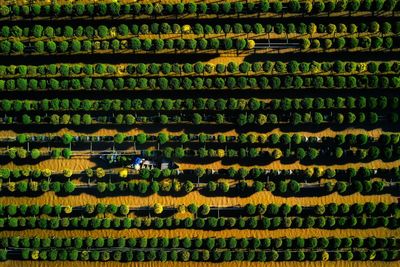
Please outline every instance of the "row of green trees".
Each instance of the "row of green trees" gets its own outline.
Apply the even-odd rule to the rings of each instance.
[[[43,154],[39,149],[35,148],[29,151],[24,148],[20,147],[9,147],[7,151],[7,156],[11,159],[27,159],[25,158],[37,159],[41,157],[42,156],[47,156],[49,155],[49,153],[52,158],[63,158],[68,159],[72,156],[72,152],[70,148],[53,148],[48,154],[47,150],[45,154]]]
[[[19,79],[0,79],[0,91],[55,90],[136,90],[194,90],[243,89],[304,89],[308,88],[323,89],[354,89],[385,88],[400,88],[400,78],[397,76],[369,75],[333,76],[329,75],[297,76],[286,75],[284,76],[258,76],[250,77],[242,76],[238,77],[234,76],[228,77],[186,77],[132,78],[93,78],[89,77],[68,79],[57,79],[53,78],[35,79],[17,78]]]
[[[371,33],[392,34],[396,34],[400,33],[400,21],[392,22],[381,22],[373,21],[369,23],[346,24],[340,23],[336,24],[332,23],[327,24],[321,23],[317,24],[313,23],[292,23],[284,24],[279,22],[274,24],[263,24],[259,23],[249,24],[236,23],[226,24],[206,24],[198,23],[190,25],[164,22],[165,23],[139,24],[100,25],[96,27],[83,25],[73,26],[68,25],[63,27],[43,26],[40,24],[36,24],[21,28],[17,25],[9,26],[5,25],[0,27],[0,37],[7,38],[13,37],[18,38],[24,37],[27,38],[62,38],[85,37],[90,39],[95,38],[106,38],[115,37],[115,34],[124,39],[132,35],[149,34],[194,34],[198,35],[221,34],[258,34],[273,33],[280,34],[284,33],[293,34],[308,34],[312,35],[316,33],[343,34]]]
[[[123,133],[118,133],[113,136],[75,136],[68,133],[59,136],[54,136],[41,140],[39,135],[30,136],[27,134],[18,134],[14,140],[20,144],[41,142],[61,142],[65,145],[82,142],[109,142],[113,141],[116,145],[125,142],[134,142],[141,144],[157,142],[161,144],[178,142],[182,144],[190,142],[198,142],[204,144],[217,142],[223,144],[228,143],[251,144],[266,144],[273,147],[278,146],[299,145],[303,143],[317,144],[325,142],[335,144],[339,146],[354,146],[359,147],[374,144],[385,146],[390,145],[397,145],[400,140],[400,134],[389,134],[383,133],[375,138],[366,134],[338,134],[332,137],[327,136],[323,137],[309,136],[304,136],[296,133],[292,134],[283,133],[279,134],[274,133],[270,134],[264,134],[242,133],[238,135],[228,135],[220,134],[216,135],[203,133],[197,134],[189,134],[183,133],[179,135],[166,133],[150,134],[141,133],[134,135],[127,135]],[[5,140],[0,140],[3,142],[11,141],[9,139]]]
[[[140,51],[145,51],[180,50],[191,50],[194,52],[202,51],[210,49],[215,50],[229,50],[233,49],[238,50],[246,50],[254,48],[255,41],[241,38],[235,39],[230,38],[220,39],[216,38],[208,39],[203,38],[199,39],[146,39],[132,38],[129,42],[126,40],[121,40],[115,39],[111,40],[95,41],[88,40],[82,41],[78,40],[66,41],[37,41],[32,44],[14,40],[4,40],[0,42],[0,53],[7,54],[17,54],[34,52],[38,54],[73,53],[96,53],[97,51],[110,50],[114,52],[130,49],[137,52]]]
[[[263,0],[259,2],[243,2],[245,1],[218,3],[196,3],[192,2],[188,3],[166,4],[155,3],[143,4],[138,3],[128,4],[121,4],[117,2],[109,4],[104,3],[92,4],[87,4],[77,3],[61,5],[57,4],[47,5],[41,5],[37,4],[21,6],[16,5],[8,6],[3,5],[0,9],[0,17],[11,17],[22,16],[23,18],[40,17],[64,17],[68,18],[72,17],[89,16],[93,17],[102,16],[107,16],[116,17],[124,15],[143,16],[176,15],[178,16],[215,14],[216,15],[229,15],[275,13],[279,14],[283,13],[306,14],[319,14],[324,12],[331,13],[347,11],[351,12],[364,11],[369,11],[373,12],[382,11],[394,11],[400,9],[396,0],[378,0],[362,1],[358,0],[342,1],[308,1],[302,2],[298,0],[292,0],[288,2]]]
[[[198,168],[191,171],[197,178],[219,176],[228,177],[232,179],[246,179],[265,180],[269,179],[274,180],[284,178],[297,179],[302,180],[307,179],[336,178],[336,180],[347,180],[355,178],[358,180],[368,180],[374,177],[377,177],[390,180],[392,179],[396,181],[400,179],[400,167],[374,169],[363,167],[355,168],[339,169],[316,167],[310,167],[306,169],[286,169],[280,170],[276,169],[272,170],[259,168],[253,168],[249,169],[241,168],[237,169],[232,167],[228,169],[219,169],[217,173],[213,173],[213,170],[209,169]],[[156,175],[157,171],[151,171],[151,178],[156,178],[161,177]]]
[[[339,159],[347,160],[370,161],[378,159],[392,160],[397,160],[400,156],[400,151],[398,147],[386,146],[382,147],[370,146],[367,148],[359,148],[345,149],[339,146],[327,150],[325,146],[319,147],[311,147],[305,146],[305,148],[301,147],[290,149],[292,148],[281,149],[277,148],[267,151],[257,147],[244,147],[237,149],[227,147],[224,149],[215,149],[209,148],[191,149],[180,147],[173,148],[168,146],[156,152],[151,150],[143,150],[142,153],[147,156],[153,156],[161,153],[166,158],[180,159],[186,157],[215,158],[239,158],[243,159],[248,158],[262,158],[266,160],[273,160],[294,159],[302,161],[319,160],[330,156]]]
[[[192,249],[251,249],[263,249],[267,250],[274,249],[290,249],[294,248],[301,249],[344,249],[353,248],[354,250],[361,249],[374,249],[385,248],[390,249],[397,248],[399,240],[395,237],[386,237],[381,238],[373,236],[363,237],[313,237],[305,238],[301,237],[267,238],[237,238],[233,237],[225,238],[221,237],[217,238],[213,237],[205,238],[191,238],[187,237],[181,238],[176,237],[172,238],[162,237],[131,237],[127,238],[123,237],[118,238],[106,237],[100,237],[94,238],[89,236],[85,237],[70,237],[66,238],[56,237],[46,237],[42,238],[36,237],[27,237],[14,236],[0,238],[0,248],[31,248],[36,249],[59,248],[73,248],[80,249],[84,247],[95,249],[98,248],[129,248],[133,249],[158,248],[166,248],[175,249],[179,248]]]
[[[190,142],[201,142],[199,143],[217,142],[222,144],[229,143],[252,144],[267,144],[271,147],[282,146],[293,146],[305,144],[315,146],[326,143],[334,144],[338,146],[349,147],[358,147],[374,145],[381,146],[395,145],[399,143],[400,139],[400,135],[396,134],[382,134],[376,137],[369,136],[366,134],[360,134],[356,135],[352,134],[340,134],[330,137],[303,136],[296,133],[292,134],[282,133],[284,134],[252,134],[254,133],[247,134],[243,133],[237,136],[231,136],[206,134],[202,133],[198,134],[190,134],[188,135],[184,133],[178,136],[173,134],[161,133],[157,135],[153,134],[140,134],[128,136],[122,133],[114,135],[114,143],[120,144],[126,141],[131,142],[136,142],[139,144],[144,144],[147,142],[158,142],[161,144],[177,142],[184,144]],[[55,137],[54,140],[58,140],[62,139],[64,144],[70,144],[75,138],[75,142],[82,142],[71,135],[67,134],[60,137]],[[100,139],[110,139],[110,137],[105,137],[101,136]]]
[[[288,180],[280,179],[275,182],[271,181],[265,182],[257,181],[250,183],[243,180],[231,186],[228,182],[218,182],[210,181],[206,184],[202,184],[196,187],[196,184],[188,180],[181,182],[177,180],[170,181],[166,180],[162,181],[141,181],[103,182],[99,182],[89,185],[83,184],[79,185],[81,189],[95,188],[97,191],[105,195],[119,193],[125,194],[127,193],[142,196],[157,193],[170,194],[183,193],[187,194],[195,190],[202,190],[210,193],[222,195],[234,193],[240,195],[245,194],[245,195],[266,190],[279,195],[291,193],[292,195],[298,193],[305,187],[313,187],[327,194],[335,192],[346,195],[354,193],[371,194],[384,194],[386,189],[395,189],[399,187],[399,182],[388,183],[381,181],[372,181],[368,180],[362,181],[356,180],[351,183],[342,181],[320,183],[314,184],[300,183],[295,180]],[[37,192],[40,193],[51,191],[70,194],[77,188],[77,184],[69,180],[64,183],[58,181],[52,182],[48,180],[41,180],[40,182],[36,181],[32,181],[8,182],[3,185],[8,192],[31,193]]]
[[[96,53],[97,51],[112,50],[113,53],[124,50],[131,49],[136,52],[157,51],[161,52],[169,50],[175,50],[175,52],[182,50],[186,50],[198,53],[202,51],[208,53],[221,50],[236,50],[240,51],[253,49],[257,43],[253,40],[240,38],[236,39],[227,38],[223,39],[214,38],[208,39],[203,38],[199,39],[146,39],[132,38],[129,43],[127,39],[121,41],[117,39],[112,40],[94,41],[89,40],[83,41],[76,40],[55,42],[56,41],[37,41],[31,46],[20,41],[8,40],[4,40],[0,42],[0,53],[7,54],[17,54],[34,52],[38,54],[75,53]],[[348,38],[340,37],[331,39],[317,38],[311,39],[305,38],[301,39],[299,48],[306,50],[319,48],[328,49],[352,49],[356,48],[371,49],[388,49],[397,48],[398,42],[391,37],[354,37]],[[282,49],[287,48],[283,44]],[[268,49],[267,45],[264,49]]]
[[[139,152],[149,158],[160,156],[167,158],[179,159],[188,157],[213,158],[242,158],[256,158],[260,157],[267,160],[280,160],[287,159],[308,160],[317,160],[322,159],[328,156],[332,156],[338,159],[343,159],[352,160],[356,159],[360,161],[381,159],[390,160],[394,160],[398,159],[400,155],[400,151],[398,146],[394,147],[392,145],[380,146],[371,145],[365,148],[359,148],[353,147],[345,148],[338,146],[335,148],[326,149],[325,147],[333,144],[321,144],[311,147],[307,144],[301,144],[301,146],[296,146],[284,148],[281,147],[268,150],[264,150],[260,147],[253,147],[243,146],[239,148],[233,148],[225,145],[225,148],[204,148],[194,149],[182,146],[173,148],[168,146],[158,149],[135,150],[137,154]],[[42,156],[51,156],[53,158],[58,158],[62,157],[68,160],[74,153],[68,148],[54,148],[48,153],[42,155],[39,149],[33,149],[29,152],[23,148],[12,147],[7,150],[7,156],[11,159],[25,159],[29,157],[36,160]],[[124,162],[126,159],[121,158],[121,162]]]
[[[366,97],[362,96],[356,97],[351,96],[343,97],[319,97],[313,98],[309,97],[303,98],[290,98],[286,97],[280,99],[274,98],[270,100],[269,105],[262,106],[263,103],[257,106],[257,101],[250,99],[248,105],[251,110],[257,107],[274,110],[288,111],[289,110],[310,110],[314,109],[318,110],[323,109],[339,109],[343,108],[360,110],[389,109],[397,109],[399,105],[399,97],[387,97],[382,95],[378,97]],[[230,101],[227,106],[230,107]]]
[[[193,123],[197,125],[212,123],[222,124],[253,125],[268,125],[287,124],[287,117],[282,114],[278,115],[274,113],[264,114],[242,113],[235,115],[228,115],[220,113],[213,115],[195,113],[191,114],[169,116],[163,114],[159,116],[135,116],[131,114],[118,114],[112,117],[108,116],[101,116],[93,117],[89,114],[65,114],[61,115],[55,114],[48,114],[45,116],[37,115],[31,116],[27,114],[16,117],[6,117],[0,120],[0,124],[13,124],[18,123],[26,125],[35,124],[70,125],[78,126],[83,125],[108,124],[122,124],[126,125],[141,124],[159,124],[163,125],[170,124]],[[324,125],[333,124],[337,125],[352,124],[370,124],[374,125],[382,121],[389,121],[396,124],[399,120],[399,113],[393,112],[386,114],[378,114],[374,112],[364,113],[365,112],[355,113],[351,112],[333,113],[325,113],[315,112],[301,113],[295,112],[290,114],[290,119],[289,123],[293,125],[310,124]]]
[[[129,64],[121,69],[120,65],[106,64],[60,64],[38,65],[0,65],[0,76],[18,76],[23,77],[48,76],[61,76],[66,77],[83,76],[106,76],[118,74],[126,76],[157,75],[185,76],[189,74],[219,75],[222,74],[247,74],[245,75],[260,74],[317,74],[321,72],[329,72],[333,74],[346,73],[351,72],[352,74],[357,73],[369,72],[375,74],[379,74],[400,73],[400,62],[396,61],[391,62],[371,61],[360,62],[346,61],[324,61],[300,62],[294,60],[287,62],[277,61],[253,62],[244,62],[239,64],[235,62],[213,64],[200,62],[180,64],[178,63],[147,63]]]
[[[157,116],[135,116],[131,114],[118,114],[112,117],[108,116],[101,116],[93,117],[89,114],[65,114],[61,115],[55,114],[48,114],[45,116],[36,115],[32,116],[26,114],[16,117],[6,117],[0,121],[0,124],[13,124],[18,123],[26,125],[35,124],[70,125],[78,126],[83,125],[108,124],[122,124],[126,125],[141,124],[159,124],[163,125],[170,124],[194,123],[196,125],[213,123],[222,124],[236,124],[240,126],[249,125],[266,125],[289,124],[294,125],[309,124],[324,125],[333,124],[337,125],[368,124],[376,125],[381,121],[389,121],[396,124],[399,120],[399,116],[397,112],[385,113],[386,114],[372,112],[366,113],[362,112],[358,113],[348,112],[336,113],[327,113],[313,112],[301,113],[296,112],[289,114],[282,114],[268,113],[263,114],[245,113],[240,113],[236,115],[229,115],[220,113],[213,115],[195,113],[170,116],[164,114]],[[290,121],[287,123],[287,116],[290,116]]]
[[[379,147],[372,145],[367,148],[354,148],[348,149],[338,146],[333,149],[325,149],[326,145],[315,146],[311,148],[303,144],[304,147],[290,148],[276,148],[270,151],[262,151],[260,147],[243,147],[239,149],[235,149],[227,147],[224,149],[205,149],[207,148],[193,149],[178,147],[174,148],[170,147],[166,147],[159,150],[143,150],[142,153],[150,157],[161,155],[167,158],[182,159],[180,158],[198,156],[204,158],[256,158],[260,157],[271,160],[296,159],[301,161],[304,160],[318,160],[330,156],[340,159],[354,160],[355,159],[363,161],[381,159],[390,160],[394,160],[398,159],[400,155],[398,147],[386,146]],[[7,151],[7,155],[12,159],[23,159],[27,158],[29,153],[24,148],[11,148]],[[72,151],[68,148],[64,149],[51,150],[51,157],[56,158],[63,157],[67,159],[73,155]],[[29,156],[33,159],[38,159],[41,155],[39,149],[32,149]],[[125,159],[120,160],[125,162]]]
[[[266,110],[289,112],[287,111],[316,110],[329,110],[352,109],[374,111],[372,110],[398,109],[400,101],[398,97],[391,97],[381,96],[377,97],[351,96],[343,97],[294,98],[275,98],[266,100],[255,98],[245,99],[232,97],[228,99],[220,98],[197,98],[175,99],[168,98],[120,99],[117,98],[96,100],[92,99],[81,99],[77,98],[69,99],[58,99],[60,98],[35,100],[4,99],[0,100],[0,111],[6,112],[37,111],[140,111],[163,110],[172,111],[170,110],[180,111],[184,110],[189,111],[197,110],[201,111],[218,110],[218,111],[231,110],[268,111]]]
[[[275,250],[268,251],[256,250],[215,250],[211,251],[207,250],[187,250],[183,249],[171,250],[161,250],[152,248],[148,251],[136,250],[89,250],[91,251],[72,249],[71,251],[63,249],[59,251],[54,249],[38,250],[23,249],[20,256],[24,259],[33,259],[47,260],[74,261],[78,260],[87,261],[122,261],[126,262],[159,261],[163,262],[170,261],[175,262],[179,261],[186,262],[190,261],[199,262],[227,262],[231,261],[240,262],[255,262],[280,261],[319,261],[323,260],[340,261],[338,260],[350,261],[354,260],[361,261],[389,261],[398,260],[398,250],[346,250],[312,251],[307,250],[294,252],[290,250],[286,250],[279,252]],[[6,251],[4,258],[6,260]]]
[[[19,217],[0,218],[0,228],[11,229],[94,229],[129,229],[133,228],[146,229],[175,229],[179,228],[196,229],[265,229],[269,230],[295,228],[310,229],[314,228],[321,229],[328,229],[371,228],[383,227],[393,229],[399,227],[400,219],[393,217],[369,217],[341,216],[337,217],[329,216],[321,216],[317,217],[311,216],[303,217],[275,217],[269,218],[265,217],[259,218],[255,217],[223,217],[191,218],[179,219],[170,217],[164,218],[137,217],[135,218],[91,218],[79,217],[69,218]]]
[[[304,38],[300,40],[301,49],[303,50],[316,49],[320,48],[325,49],[352,49],[359,48],[372,50],[375,49],[385,49],[389,50],[398,46],[398,40],[396,36],[395,39],[391,37],[352,37],[348,38],[342,37],[336,38],[326,38],[313,38],[315,39]]]
[[[221,168],[216,171],[209,169],[200,168],[192,169],[186,169],[179,173],[174,169],[167,169],[161,170],[157,167],[150,170],[144,169],[137,175],[132,175],[128,177],[137,177],[148,180],[168,178],[182,178],[188,175],[192,177],[205,179],[221,177],[240,180],[249,179],[264,181],[268,180],[291,179],[301,181],[306,180],[318,180],[321,178],[334,178],[339,181],[348,181],[354,178],[357,180],[369,180],[372,178],[380,178],[383,180],[398,181],[400,178],[400,167],[374,169],[365,167],[342,169],[325,168],[317,167],[304,169],[295,169],[273,170],[258,168],[245,169],[245,168],[232,168],[226,169]],[[5,180],[12,179],[17,179],[30,177],[35,179],[42,178],[51,178],[61,175],[66,178],[70,178],[73,175],[84,176],[82,177],[101,179],[106,176],[106,171],[102,168],[90,169],[76,173],[72,172],[70,169],[66,169],[60,174],[48,169],[32,169],[26,168],[22,169],[16,168],[12,169],[6,168],[0,168],[0,178]],[[377,183],[377,188],[380,187],[380,182]]]
[[[236,250],[220,249],[211,251],[203,249],[199,249],[187,250],[182,248],[176,249],[166,249],[152,248],[148,250],[130,249],[93,249],[89,250],[77,249],[46,249],[34,250],[25,248],[17,252],[19,259],[30,260],[53,261],[94,261],[141,262],[146,261],[151,262],[155,261],[160,262],[164,262],[169,261],[176,262],[180,261],[185,262],[191,261],[196,262],[228,262],[232,261],[239,262],[260,262],[283,261],[329,261],[350,261],[354,260],[359,261],[395,261],[399,259],[398,250],[377,250],[373,249],[367,250],[335,250],[329,249],[329,251],[319,249],[318,251],[310,250],[293,251],[289,249],[278,251],[273,249],[268,251],[260,250],[244,250],[240,249]],[[8,259],[8,250],[0,250],[0,260],[4,261]],[[11,255],[9,258],[13,259]]]
[[[396,203],[392,203],[388,204],[384,202],[372,203],[374,202],[365,202],[367,203],[345,204],[330,203],[323,205],[314,205],[308,206],[281,204],[249,204],[242,206],[234,207],[235,212],[237,211],[244,215],[251,216],[255,216],[262,215],[267,217],[280,215],[285,216],[300,216],[304,217],[309,215],[316,216],[324,215],[339,216],[350,215],[359,216],[364,214],[381,216],[394,214],[398,208]],[[127,216],[131,210],[135,211],[143,209],[153,210],[154,214],[161,214],[164,208],[159,204],[155,204],[154,207],[130,207],[124,204],[119,205],[111,204],[105,204],[100,202],[95,205],[91,204],[87,204],[84,206],[63,206],[59,204],[55,205],[45,204],[41,206],[37,204],[28,205],[24,204],[18,205],[13,204],[5,205],[0,205],[0,217],[15,217],[47,215],[61,217],[69,217],[73,212],[73,216],[82,215],[85,217],[95,217],[100,214],[110,214],[118,216]],[[187,206],[181,205],[174,209],[178,212],[183,212],[187,211],[199,216],[207,216],[211,210],[217,211],[219,206],[199,205],[192,203]],[[225,212],[223,207],[220,212]],[[172,207],[168,207],[170,211]]]
[[[22,178],[24,179],[29,178],[33,179],[44,178],[49,179],[60,175],[65,178],[69,178],[77,174],[82,174],[74,171],[68,168],[64,169],[60,172],[53,171],[49,169],[35,169],[25,168],[21,169],[17,168],[11,170],[8,168],[0,168],[0,178],[5,179],[10,179],[12,178],[17,179]],[[84,171],[85,177],[90,178],[95,177],[100,179],[106,176],[106,172],[103,168],[97,167],[99,168],[93,169],[89,168]],[[174,176],[178,175],[167,168],[166,170],[160,171],[160,176],[162,173],[165,177]]]
[[[362,167],[358,169],[337,170],[329,168],[325,170],[320,167],[316,167],[305,170],[279,170],[269,172],[261,169],[255,168],[248,170],[241,168],[237,170],[232,168],[215,173],[211,170],[197,169],[183,171],[191,177],[199,179],[205,176],[210,177],[214,176],[241,180],[235,185],[230,186],[227,182],[216,182],[209,179],[205,185],[203,181],[197,188],[216,193],[224,194],[230,191],[249,192],[258,192],[265,190],[281,194],[289,192],[298,193],[305,184],[301,184],[304,180],[320,182],[319,178],[334,178],[339,181],[335,183],[329,182],[319,184],[327,194],[336,191],[342,194],[346,194],[354,192],[367,193],[382,193],[387,185],[384,180],[398,181],[400,176],[399,168],[374,170]],[[111,183],[111,178],[116,176],[108,176],[109,183],[103,182],[106,175],[105,170],[101,168],[84,170],[86,175],[90,180],[97,180],[96,188],[100,192],[112,192],[116,190],[123,192],[127,190],[140,194],[164,192],[181,192],[188,193],[196,189],[194,183],[185,174],[179,173],[175,170],[166,169],[162,170],[156,168],[151,170],[143,169],[136,175],[129,177],[120,172],[118,176],[125,181],[117,183]],[[52,186],[49,179],[54,174],[48,169],[41,170],[17,169],[12,170],[6,169],[0,169],[0,174],[3,179],[32,179],[29,183],[25,181],[18,183],[12,182],[6,186],[10,192],[18,191],[23,193],[29,190],[33,192],[40,190],[44,192],[51,190],[60,192],[62,185],[57,182]],[[61,175],[65,179],[69,179],[74,175],[82,175],[82,173],[75,173],[69,169],[64,169]],[[139,178],[153,181],[150,183],[143,181],[138,183],[130,178]],[[186,179],[186,182],[175,180],[171,182],[161,179],[165,178]],[[256,180],[252,185],[248,183],[243,179],[252,179]],[[382,179],[374,181],[369,179],[378,177]]]
[[[57,193],[61,192],[69,194],[73,192],[76,188],[76,184],[73,182],[68,180],[67,182],[63,183],[57,181],[53,182],[47,180],[43,180],[39,182],[37,181],[33,181],[9,182],[3,185],[10,193],[17,192],[24,193],[29,192],[33,193],[38,192],[43,192],[53,191]]]

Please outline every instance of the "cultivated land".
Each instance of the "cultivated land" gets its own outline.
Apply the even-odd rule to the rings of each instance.
[[[397,0],[241,1],[130,1],[0,1],[0,266],[183,266],[309,266],[399,266],[400,211],[399,207],[400,171],[399,95],[400,85],[400,4]]]

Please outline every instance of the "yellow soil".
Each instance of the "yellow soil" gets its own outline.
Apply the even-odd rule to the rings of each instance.
[[[144,236],[149,237],[166,237],[170,238],[179,237],[205,238],[210,237],[223,237],[225,238],[234,237],[278,238],[287,237],[294,238],[300,236],[304,238],[317,237],[349,237],[353,236],[362,237],[374,236],[387,237],[397,236],[400,234],[400,230],[389,230],[385,228],[377,228],[375,229],[341,229],[333,230],[311,229],[290,229],[268,230],[240,230],[236,229],[216,231],[198,230],[190,229],[168,230],[163,229],[159,230],[126,229],[122,230],[99,229],[94,231],[88,230],[48,230],[32,229],[20,231],[9,231],[0,233],[0,237],[19,236],[27,236],[50,237],[54,236],[61,237],[74,237],[79,236],[83,237],[87,236],[96,237],[111,237],[115,238],[122,237],[140,237]]]
[[[159,203],[165,206],[177,206],[181,204],[188,205],[195,202],[197,205],[206,204],[214,206],[225,206],[244,205],[250,203],[270,203],[295,205],[297,204],[305,206],[321,204],[326,204],[334,202],[339,203],[345,203],[352,204],[360,202],[384,202],[389,203],[397,201],[397,198],[388,194],[380,195],[362,195],[358,193],[346,196],[342,196],[336,193],[324,196],[312,197],[283,197],[274,195],[270,192],[266,191],[255,193],[248,197],[232,197],[214,196],[210,197],[202,195],[196,190],[183,197],[167,196],[161,196],[157,194],[146,197],[135,196],[131,195],[99,198],[88,194],[72,195],[64,197],[58,196],[53,192],[48,192],[37,197],[32,198],[24,196],[16,198],[4,197],[0,197],[0,201],[3,205],[12,204],[23,204],[36,203],[41,205],[50,203],[75,206],[84,205],[88,203],[96,203],[101,202],[107,204],[114,204],[119,205],[124,204],[132,206],[151,206],[155,203]]]
[[[13,162],[11,162],[5,165],[2,166],[4,167],[13,168],[17,168],[24,169],[22,168],[41,169],[45,169],[47,168],[51,170],[57,171],[61,171],[65,169],[69,169],[77,171],[81,171],[86,169],[88,168],[95,167],[95,163],[89,160],[75,159],[67,159],[69,160],[61,159],[50,159],[42,161],[35,165],[17,165]]]
[[[72,135],[91,135],[108,136],[106,135],[112,136],[116,134],[117,133],[124,133],[127,135],[135,135],[143,132],[143,131],[137,128],[132,128],[126,131],[114,129],[106,128],[99,129],[94,131],[87,134],[83,134],[82,132],[78,132],[67,128],[63,128],[59,130],[54,132],[41,133],[35,132],[23,132],[29,135],[36,135],[57,136],[64,135],[62,134],[68,133]],[[4,130],[0,131],[0,137],[12,137],[20,133],[12,130]]]
[[[206,62],[208,63],[215,64],[221,63],[228,64],[230,62],[234,62],[239,64],[246,60],[244,56],[225,56],[223,57],[215,57]]]

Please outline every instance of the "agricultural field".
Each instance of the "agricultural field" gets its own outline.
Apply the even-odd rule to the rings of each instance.
[[[234,0],[94,1],[0,0],[0,266],[219,266],[358,266],[400,266],[400,2],[396,0]]]

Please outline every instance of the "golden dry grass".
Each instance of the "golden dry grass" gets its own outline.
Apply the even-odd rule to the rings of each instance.
[[[115,204],[119,205],[124,204],[132,206],[151,206],[155,203],[159,203],[165,206],[177,206],[181,204],[188,205],[195,202],[197,205],[206,204],[214,206],[227,206],[244,205],[250,203],[270,203],[295,205],[297,204],[305,206],[332,203],[331,202],[352,204],[362,202],[384,202],[389,203],[396,202],[397,198],[388,194],[378,195],[362,195],[358,193],[346,196],[342,196],[336,193],[324,196],[312,197],[283,197],[274,195],[267,191],[259,192],[247,197],[234,197],[214,196],[210,197],[202,195],[198,191],[194,191],[182,197],[169,196],[161,196],[157,194],[146,197],[130,195],[110,197],[98,197],[88,194],[73,195],[64,197],[57,196],[54,192],[48,192],[37,197],[33,198],[27,196],[15,198],[5,197],[0,197],[0,201],[3,205],[12,204],[31,204],[36,203],[41,205],[50,203],[75,206],[84,205],[88,203],[95,204],[99,202],[107,204]]]
[[[159,230],[127,229],[119,230],[101,229],[93,231],[89,230],[38,230],[10,231],[4,233],[0,233],[0,237],[23,236],[27,236],[50,237],[54,236],[61,237],[74,237],[79,236],[83,237],[87,236],[96,237],[111,237],[115,238],[124,237],[165,237],[169,238],[180,237],[201,238],[216,237],[228,238],[230,237],[245,238],[249,238],[253,237],[258,238],[285,238],[283,237],[294,238],[300,236],[304,238],[319,237],[350,237],[354,236],[361,237],[377,236],[384,237],[391,237],[400,235],[400,230],[390,230],[383,228],[377,228],[375,229],[362,229],[364,230],[350,229],[324,230],[320,229],[289,229],[267,230],[240,230],[236,229],[216,231],[212,231],[188,229],[170,230],[163,229]]]

